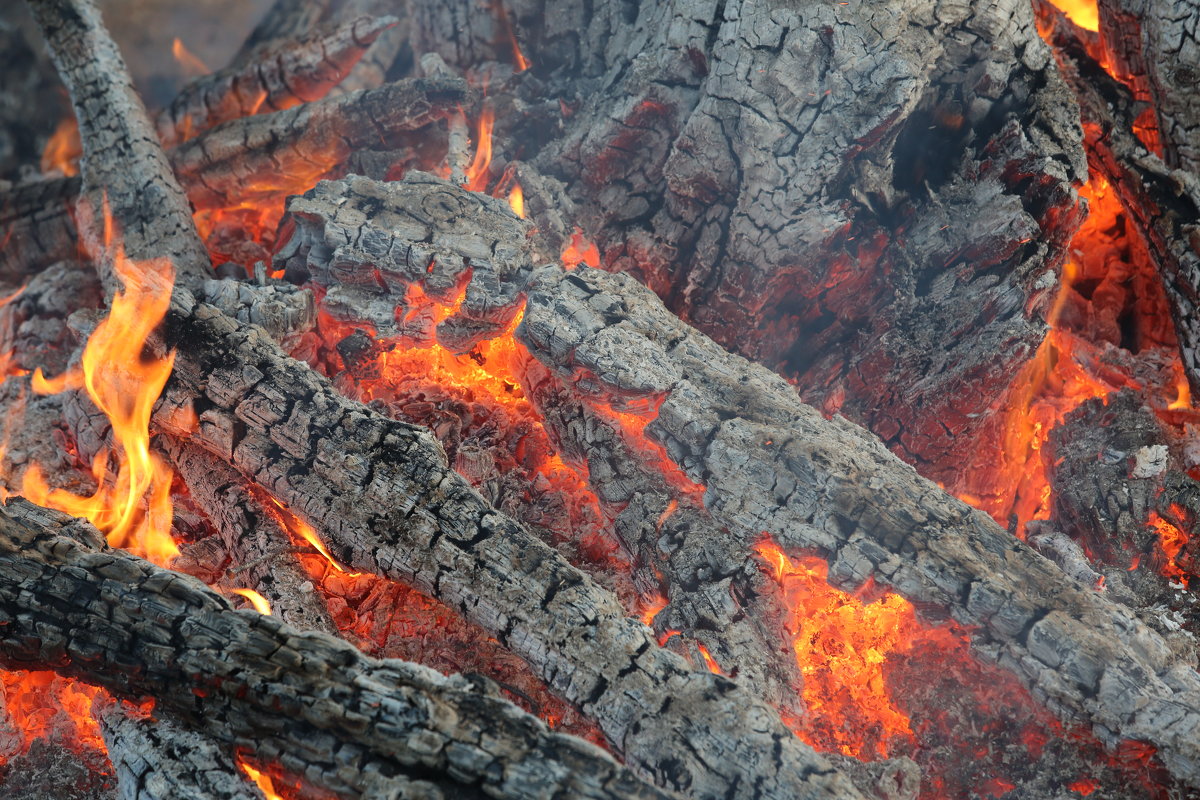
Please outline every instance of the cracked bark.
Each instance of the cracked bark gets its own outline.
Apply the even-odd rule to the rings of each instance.
[[[130,697],[146,696],[228,745],[244,747],[341,796],[474,797],[519,798],[563,793],[586,798],[668,798],[668,794],[643,783],[596,746],[547,730],[544,723],[460,676],[446,677],[415,664],[368,659],[345,642],[317,633],[303,633],[271,617],[231,609],[228,602],[199,582],[108,547],[89,524],[13,499],[0,511],[0,593],[0,658],[12,669],[46,665]]]
[[[663,297],[670,308],[730,348],[797,377],[811,402],[864,423],[896,450],[933,473],[945,466],[1043,337],[1042,314],[1067,242],[1082,217],[1071,186],[1086,176],[1077,117],[1027,4],[1020,1],[812,5],[681,0],[644,6],[527,1],[510,3],[510,15],[537,77],[557,89],[571,109],[548,144],[503,133],[536,168],[565,182],[584,228],[599,241],[607,268],[631,272]],[[416,41],[460,67],[490,59],[502,60],[477,14],[471,25],[457,23],[465,10],[453,5],[417,22]]]
[[[857,586],[870,577],[892,586],[926,611],[937,609],[972,627],[976,648],[1015,672],[1061,717],[1088,721],[1104,740],[1122,737],[1151,741],[1174,774],[1194,784],[1200,777],[1194,733],[1200,725],[1200,677],[1130,611],[1074,581],[982,513],[947,495],[888,452],[874,436],[841,418],[827,420],[797,398],[795,390],[778,376],[729,353],[667,311],[652,293],[628,276],[594,270],[526,269],[530,248],[515,218],[506,226],[483,223],[486,209],[502,215],[504,205],[418,174],[397,187],[356,178],[321,185],[293,204],[297,233],[279,254],[290,270],[349,282],[356,269],[384,277],[374,291],[404,294],[407,283],[425,281],[427,264],[445,256],[448,242],[461,247],[455,266],[470,273],[466,296],[474,289],[499,307],[528,296],[516,337],[583,403],[651,416],[645,432],[690,479],[704,485],[704,506],[714,521],[740,539],[743,560],[764,531],[793,556],[816,550],[831,562],[831,580]],[[592,461],[621,453],[605,436],[592,437]],[[404,196],[422,188],[439,201],[425,204]],[[475,237],[464,239],[460,232],[468,218]],[[497,275],[517,285],[495,287]]]
[[[330,31],[325,31],[297,40],[289,40],[275,47],[258,52],[252,61],[232,66],[195,80],[183,88],[171,104],[156,115],[156,129],[164,146],[171,147],[229,120],[285,109],[323,98],[348,75],[377,37],[396,22],[394,18],[361,17],[347,22]]]

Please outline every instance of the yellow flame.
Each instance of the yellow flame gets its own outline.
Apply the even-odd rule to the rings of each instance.
[[[152,409],[172,371],[174,356],[143,358],[143,350],[151,334],[165,316],[170,300],[175,269],[167,258],[134,263],[117,246],[113,269],[125,288],[115,293],[109,313],[88,339],[80,370],[47,382],[40,374],[34,376],[34,391],[53,392],[80,385],[111,423],[117,466],[115,477],[108,481],[108,451],[98,454],[92,466],[98,489],[91,497],[80,497],[61,489],[50,490],[36,464],[25,472],[21,492],[30,500],[89,520],[106,535],[111,546],[125,548],[162,565],[179,552],[170,536],[172,471],[149,447],[149,426]]]
[[[524,219],[525,217],[523,190],[520,184],[516,184],[509,194],[507,198],[509,205],[517,216]]]
[[[266,774],[255,769],[245,762],[239,759],[238,763],[241,768],[265,796],[266,800],[283,800],[275,790],[271,778]]]
[[[259,592],[246,588],[231,589],[231,593],[239,595],[249,600],[257,612],[263,615],[272,615],[272,610],[269,602]]]

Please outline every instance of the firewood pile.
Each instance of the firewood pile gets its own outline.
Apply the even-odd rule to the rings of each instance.
[[[1200,798],[1200,678],[1196,666],[1200,427],[1200,118],[1195,8],[1166,0],[871,3],[314,0],[276,0],[228,65],[192,80],[163,108],[147,108],[109,31],[133,20],[101,15],[93,0],[27,0],[0,29],[6,55],[0,90],[11,129],[0,146],[0,408],[0,797],[236,800],[383,798]],[[61,79],[72,115],[57,121],[40,101]]]

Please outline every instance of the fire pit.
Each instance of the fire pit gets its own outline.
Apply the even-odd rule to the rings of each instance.
[[[1195,526],[1200,518],[1200,315],[1200,178],[1193,9],[1177,1],[872,3],[276,0],[248,34],[226,24],[227,65],[213,70],[172,31],[176,83],[153,80],[142,51],[129,70],[117,44],[138,18],[119,2],[31,0],[0,17],[7,52],[0,94],[10,131],[0,143],[0,408],[0,798],[255,798],[1179,798],[1200,796],[1200,675],[1196,670]],[[59,79],[71,101],[53,113]]]

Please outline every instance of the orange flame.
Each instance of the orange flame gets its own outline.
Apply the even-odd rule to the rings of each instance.
[[[1176,390],[1177,394],[1176,399],[1166,407],[1170,410],[1188,410],[1191,406],[1190,385],[1186,375],[1181,372],[1176,378]]]
[[[264,795],[267,800],[282,800],[281,796],[276,792],[273,782],[270,776],[265,773],[255,769],[243,760],[239,759],[237,764],[255,784]]]
[[[258,613],[267,616],[272,615],[272,610],[269,602],[259,592],[246,588],[235,588],[230,591],[247,599]]]
[[[172,48],[172,54],[186,77],[193,78],[200,77],[208,74],[212,71],[207,65],[185,47],[177,36],[173,41]]]
[[[55,131],[48,140],[41,157],[40,168],[43,173],[58,171],[69,177],[78,174],[78,161],[82,153],[82,148],[77,121],[73,115],[69,115],[60,121]]]
[[[1096,0],[1051,0],[1051,2],[1079,27],[1092,32],[1099,32],[1099,21],[1098,4]]]
[[[712,673],[720,675],[724,674],[723,672],[707,648],[702,644],[697,641],[696,645],[707,667]]]
[[[600,255],[596,244],[584,236],[581,230],[576,228],[570,241],[559,256],[563,266],[568,269],[575,269],[581,262],[593,268],[598,268],[600,264]]]
[[[34,377],[35,389],[54,391],[63,386],[82,384],[91,399],[110,421],[118,466],[113,481],[108,481],[107,452],[99,453],[92,466],[98,489],[91,497],[80,497],[61,489],[50,490],[36,464],[23,475],[22,492],[30,500],[89,520],[106,535],[111,546],[123,547],[162,566],[179,552],[170,535],[172,508],[170,493],[172,471],[149,447],[150,414],[171,372],[175,354],[145,359],[142,353],[151,334],[165,316],[170,300],[174,269],[169,260],[159,259],[137,263],[128,260],[119,245],[115,252],[114,271],[125,287],[114,295],[109,314],[90,336],[82,358],[82,374],[49,383],[38,371]]]
[[[926,628],[917,621],[911,603],[892,592],[872,602],[829,585],[827,563],[818,557],[806,557],[793,562],[769,537],[755,547],[756,553],[767,563],[775,580],[781,585],[788,616],[785,626],[793,638],[793,649],[804,680],[803,697],[807,707],[806,717],[798,722],[797,735],[814,746],[862,758],[887,757],[889,745],[896,738],[911,739],[913,734],[908,717],[893,705],[885,682],[884,667],[890,654],[907,651],[920,641],[935,641],[941,649],[964,648],[963,639],[945,628]]]
[[[477,124],[476,149],[474,157],[466,172],[466,182],[464,186],[467,190],[482,192],[486,191],[490,176],[489,172],[492,156],[492,133],[494,125],[494,112],[490,106],[483,109]]]

